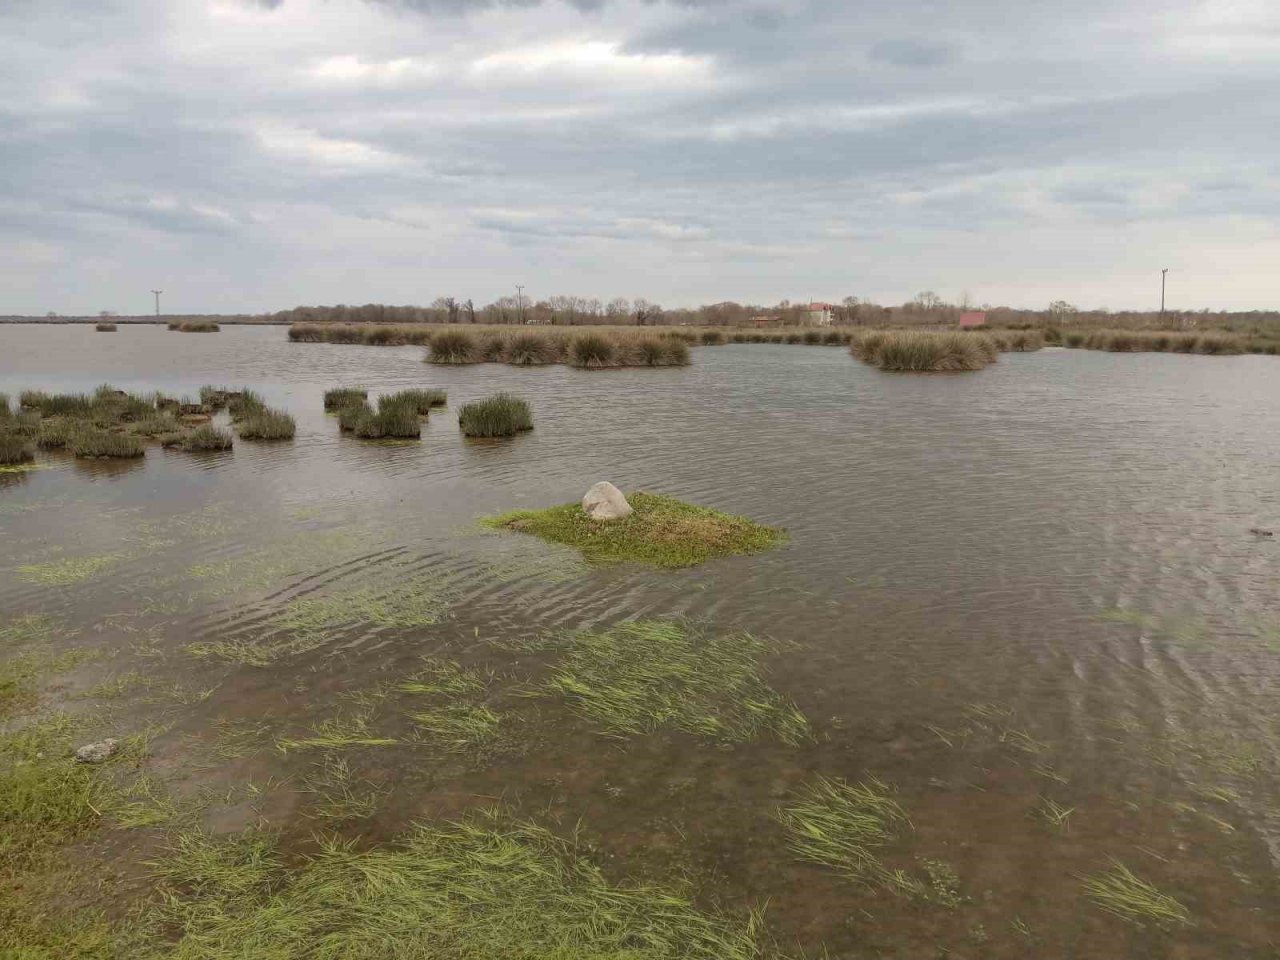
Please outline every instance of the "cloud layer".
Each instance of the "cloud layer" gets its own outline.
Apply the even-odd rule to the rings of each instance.
[[[987,1],[971,4],[853,0],[138,0],[12,0],[0,7],[0,263],[0,313],[142,311],[155,285],[178,312],[266,311],[305,302],[427,302],[441,294],[488,301],[523,283],[532,295],[644,296],[669,304],[858,295],[895,303],[926,287],[949,297],[1036,307],[1061,297],[1087,306],[1149,307],[1158,296],[1160,267],[1170,267],[1170,303],[1182,307],[1275,307],[1280,246],[1280,106],[1269,93],[1280,79],[1280,11],[1264,0]]]

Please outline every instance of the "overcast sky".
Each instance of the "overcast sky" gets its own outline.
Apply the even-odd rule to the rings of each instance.
[[[443,294],[485,302],[525,284],[528,295],[646,296],[665,305],[857,296],[894,304],[928,288],[948,299],[1042,307],[1053,299],[1119,309],[1159,306],[1159,268],[1168,267],[1171,307],[1280,308],[1280,3],[1275,0],[873,0],[0,0],[0,313],[145,312],[158,285],[171,312],[259,312],[305,303],[426,303]]]

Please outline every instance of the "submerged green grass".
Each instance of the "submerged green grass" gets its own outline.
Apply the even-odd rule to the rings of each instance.
[[[1083,879],[1083,889],[1086,896],[1104,910],[1122,919],[1140,926],[1150,923],[1160,926],[1189,925],[1193,922],[1186,907],[1174,898],[1161,892],[1151,883],[1137,876],[1122,863],[1113,860],[1111,870]]]
[[[777,817],[787,831],[790,848],[799,858],[832,868],[854,882],[915,896],[924,896],[927,890],[921,882],[902,871],[889,868],[881,859],[881,849],[895,841],[902,831],[912,828],[907,814],[894,798],[891,787],[873,776],[853,785],[841,779],[820,776],[803,788],[794,801],[778,810]]]
[[[69,558],[62,560],[43,563],[22,565],[17,568],[17,575],[20,580],[48,585],[65,586],[84,582],[93,579],[123,558],[120,554],[101,555]]]
[[[785,539],[785,532],[750,520],[656,494],[637,492],[627,495],[634,512],[623,520],[595,521],[577,503],[540,510],[518,510],[482,521],[488,526],[531,534],[555,542],[579,548],[588,559],[603,561],[636,561],[674,569],[693,566],[715,557],[754,553],[776,546]]]
[[[667,727],[704,737],[728,741],[749,741],[768,734],[792,745],[812,738],[809,722],[794,704],[769,686],[765,679],[763,661],[770,650],[767,642],[748,633],[711,634],[672,619],[625,622],[605,631],[585,631],[568,635],[556,644],[562,652],[544,689],[564,697],[571,707],[614,737],[643,734]]]
[[[233,838],[187,836],[157,867],[168,887],[159,918],[179,937],[167,956],[175,960],[225,960],[232,957],[397,958],[431,960],[756,960],[774,955],[762,936],[758,915],[736,918],[702,911],[685,895],[653,884],[613,885],[570,843],[531,823],[510,823],[494,815],[479,815],[454,824],[418,824],[396,845],[367,850],[337,838],[322,840],[319,851],[290,871],[268,836],[257,831]]]
[[[478,671],[464,668],[452,661],[425,657],[422,668],[395,686],[398,692],[411,695],[407,714],[415,727],[419,741],[447,752],[488,752],[499,744],[509,720],[507,716],[490,708],[485,702],[491,677]]]

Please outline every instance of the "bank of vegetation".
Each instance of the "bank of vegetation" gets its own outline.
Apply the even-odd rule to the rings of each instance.
[[[324,407],[327,412],[336,414],[341,432],[349,432],[360,439],[418,439],[421,434],[421,422],[429,416],[431,410],[448,402],[445,390],[420,388],[403,390],[379,397],[375,406],[368,401],[368,389],[357,387],[334,387],[324,393]]]
[[[167,328],[171,331],[193,333],[206,333],[219,332],[220,327],[217,322],[209,320],[189,320],[179,321],[175,320],[167,322]]]
[[[242,440],[279,440],[293,438],[296,427],[293,418],[283,411],[269,408],[254,391],[203,387],[200,400],[186,400],[155,393],[144,395],[125,392],[104,384],[91,393],[51,393],[34,389],[21,392],[16,410],[7,396],[0,395],[0,465],[11,466],[33,462],[37,450],[63,451],[82,459],[135,459],[144,456],[150,444],[191,452],[227,450],[233,446],[232,434],[210,422],[216,413],[227,408],[236,431]]]

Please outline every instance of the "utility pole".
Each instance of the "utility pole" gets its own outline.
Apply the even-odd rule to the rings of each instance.
[[[161,290],[151,290],[155,298],[155,315],[158,319],[160,315],[160,296],[163,291]]]
[[[1169,268],[1163,268],[1162,271],[1161,302],[1160,315],[1162,322],[1165,314],[1165,299],[1166,277]]]
[[[523,303],[523,285],[518,284],[516,285],[517,293],[517,305],[519,321],[522,326],[525,322]]]

